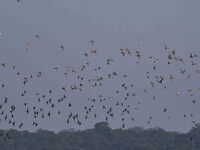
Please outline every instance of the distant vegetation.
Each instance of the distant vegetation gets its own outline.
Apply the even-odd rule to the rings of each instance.
[[[96,124],[94,129],[90,129],[83,131],[64,130],[56,134],[55,132],[39,129],[36,133],[31,133],[27,131],[20,131],[12,130],[8,131],[10,138],[8,141],[5,130],[0,130],[0,150],[200,150],[200,124],[193,127],[190,132],[185,134],[176,132],[168,132],[160,128],[144,130],[143,128],[139,127],[132,128],[124,130],[120,129],[111,129],[108,123],[104,122]]]

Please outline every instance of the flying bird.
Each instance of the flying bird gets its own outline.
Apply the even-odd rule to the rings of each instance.
[[[62,45],[60,45],[61,50],[64,51],[64,46]]]

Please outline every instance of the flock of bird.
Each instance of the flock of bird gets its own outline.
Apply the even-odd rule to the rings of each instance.
[[[23,118],[20,121],[19,117],[15,117],[16,110],[24,111],[24,114],[32,118],[32,126],[38,128],[40,127],[40,122],[43,120],[50,119],[59,116],[66,121],[66,124],[75,124],[79,126],[88,121],[86,120],[100,117],[104,121],[108,121],[108,122],[114,118],[120,118],[120,123],[122,128],[126,128],[126,120],[136,121],[134,114],[142,108],[143,103],[140,99],[141,95],[150,95],[147,99],[151,99],[153,103],[158,102],[157,94],[151,96],[151,90],[156,88],[156,92],[162,89],[168,93],[168,88],[172,82],[180,80],[183,82],[186,80],[190,81],[193,76],[198,77],[200,74],[199,62],[200,58],[199,51],[190,51],[187,58],[183,58],[177,55],[176,50],[169,48],[165,43],[161,51],[164,51],[165,55],[167,68],[174,68],[178,73],[172,72],[168,74],[161,71],[163,61],[153,56],[145,57],[141,50],[133,50],[129,48],[120,48],[117,52],[123,60],[130,59],[135,60],[135,65],[140,66],[140,69],[147,69],[142,64],[147,61],[150,67],[136,80],[141,80],[141,85],[145,84],[145,88],[138,89],[133,79],[134,77],[120,71],[116,71],[117,64],[118,60],[113,57],[106,56],[104,59],[104,64],[98,64],[94,66],[95,62],[90,62],[90,57],[98,57],[98,51],[95,47],[95,42],[92,40],[90,41],[91,47],[81,55],[84,57],[85,63],[77,67],[67,65],[62,68],[58,67],[52,67],[52,74],[61,74],[65,80],[70,82],[56,89],[53,87],[48,87],[45,92],[40,91],[40,87],[37,87],[38,91],[34,92],[31,88],[31,82],[35,82],[36,79],[41,81],[45,71],[39,71],[29,74],[17,70],[18,67],[8,62],[0,62],[0,124],[5,123],[11,128],[15,128],[22,129],[26,123]],[[4,79],[4,75],[9,70],[14,71],[23,89],[19,94],[20,100],[16,100],[23,105],[17,105],[11,100],[10,95],[5,94],[9,88]],[[190,89],[178,90],[174,92],[174,97],[180,97],[183,93],[187,92],[191,98],[189,99],[192,105],[196,105],[200,102],[193,97],[200,95],[200,86],[195,89]],[[76,104],[76,99],[73,98],[73,95],[77,95],[82,100],[81,94],[83,92],[87,95],[85,100],[82,101],[82,107],[77,110],[73,108]],[[160,113],[166,113],[169,121],[173,116],[170,116],[169,108],[166,106],[160,109]],[[150,125],[155,116],[151,115],[151,114],[147,114],[146,123]],[[28,52],[32,50],[31,43],[26,43],[24,52]],[[180,116],[186,119],[194,117],[195,113],[191,113]],[[64,45],[58,45],[62,53],[63,51],[67,51]],[[34,38],[41,41],[42,39],[37,33]],[[188,68],[192,68],[193,73],[187,71]],[[191,122],[194,124],[198,123],[198,119]],[[33,95],[31,100],[29,96],[30,92]],[[0,33],[1,37],[5,33]],[[10,139],[9,134],[6,139]],[[111,71],[107,73],[106,69]]]
[[[28,84],[34,79],[40,79],[43,75],[42,70],[26,76],[23,75],[24,73],[18,71],[16,66],[5,62],[1,62],[0,73],[3,74],[9,69],[14,70],[24,89],[20,94],[22,99],[24,100],[23,105],[24,108],[18,108],[13,104],[8,95],[3,95],[2,91],[8,87],[4,82],[3,76],[1,74],[1,87],[0,116],[0,123],[5,122],[11,127],[21,129],[24,125],[23,118],[20,122],[15,116],[16,109],[24,110],[24,113],[33,117],[32,125],[36,127],[40,126],[39,118],[45,119],[46,118],[51,118],[52,114],[61,115],[65,110],[59,109],[59,106],[66,105],[67,110],[73,110],[74,100],[69,97],[70,93],[77,95],[84,91],[98,93],[98,94],[91,97],[89,93],[83,108],[83,112],[69,112],[65,118],[67,124],[74,123],[78,124],[80,126],[84,121],[91,117],[97,118],[100,115],[94,110],[101,108],[105,114],[104,118],[107,122],[115,116],[115,111],[120,112],[117,117],[121,118],[123,129],[126,125],[126,115],[130,115],[133,110],[138,110],[142,102],[137,99],[138,96],[136,92],[137,87],[135,85],[130,79],[130,75],[115,71],[111,68],[116,64],[117,60],[112,57],[105,58],[105,65],[98,65],[92,69],[91,66],[92,62],[87,61],[87,57],[98,57],[98,53],[94,46],[94,41],[90,40],[91,46],[88,51],[85,52],[83,56],[86,60],[85,64],[80,65],[79,69],[76,69],[72,66],[64,66],[63,78],[71,81],[73,76],[73,84],[66,86],[62,86],[54,92],[53,88],[55,87],[50,88],[45,92],[35,92],[35,103],[28,101],[30,100],[25,100],[29,93]],[[142,89],[145,95],[149,94],[152,89],[157,87],[158,89],[163,88],[167,93],[168,85],[181,75],[186,77],[189,81],[192,77],[192,75],[187,73],[186,68],[184,68],[185,60],[177,55],[175,49],[169,49],[165,43],[162,51],[165,51],[167,60],[166,64],[169,66],[174,66],[179,70],[179,74],[174,76],[172,72],[169,75],[161,73],[159,69],[159,58],[155,58],[151,56],[144,58],[140,50],[134,51],[128,48],[120,48],[118,52],[125,60],[127,56],[135,59],[137,65],[141,65],[143,61],[150,61],[152,68],[149,68],[145,75],[146,79],[142,80],[142,74],[139,80],[144,81],[150,85],[150,89]],[[196,52],[190,52],[188,56],[189,63],[194,69],[194,74],[200,75],[199,63],[200,55]],[[105,87],[106,84],[111,80],[118,83],[119,87]],[[197,95],[200,91],[200,87],[196,89],[186,89],[192,98],[196,90]],[[89,67],[96,74],[91,78],[87,76]],[[108,90],[108,88],[112,88],[114,92],[108,93],[111,95],[103,95],[103,90]],[[59,97],[55,97],[54,93],[58,90],[59,90],[63,93]],[[62,69],[58,67],[53,67],[51,70],[57,73]],[[27,43],[25,50],[30,52],[31,48],[30,43]],[[150,124],[153,116],[149,115],[147,119],[147,123]],[[181,93],[178,89],[175,94],[177,96],[181,96]],[[37,40],[41,40],[40,35],[34,35]],[[198,101],[191,99],[191,103],[195,105]],[[131,101],[137,101],[137,106],[133,106]],[[64,45],[60,45],[60,50],[65,51]],[[103,71],[106,68],[111,71],[107,74]],[[164,106],[163,112],[167,113],[168,108]],[[153,95],[151,99],[156,100],[158,96]],[[183,114],[183,118],[187,118],[188,114]],[[135,119],[132,115],[130,120],[134,121]],[[192,117],[196,114],[191,113],[189,116]],[[172,116],[168,116],[169,121]],[[197,122],[193,121],[194,125]]]
[[[3,61],[0,55],[0,128],[2,123],[9,128],[13,128],[22,130],[28,121],[24,120],[25,116],[16,115],[16,111],[18,110],[31,119],[31,125],[35,128],[40,128],[41,121],[52,120],[54,123],[55,117],[59,117],[65,120],[66,125],[72,124],[80,126],[87,122],[91,119],[95,119],[109,122],[117,118],[118,122],[122,128],[126,128],[127,119],[133,122],[137,122],[137,115],[141,116],[137,113],[142,109],[147,109],[148,105],[143,107],[145,99],[152,103],[162,103],[162,100],[167,98],[162,96],[163,91],[175,99],[185,99],[185,96],[192,107],[199,105],[200,86],[198,84],[200,73],[200,56],[199,51],[189,51],[186,58],[180,57],[175,49],[169,48],[167,44],[163,44],[161,51],[163,51],[165,59],[154,56],[145,56],[144,52],[140,49],[134,50],[128,47],[120,48],[115,52],[120,55],[120,62],[128,59],[135,60],[135,65],[139,66],[140,70],[144,70],[146,74],[141,74],[139,78],[135,79],[135,77],[126,73],[123,73],[122,69],[116,69],[119,61],[114,58],[115,54],[111,57],[105,56],[103,65],[89,60],[92,56],[98,58],[98,51],[95,47],[95,41],[91,39],[89,49],[82,54],[86,62],[78,67],[71,65],[67,65],[62,68],[58,67],[52,67],[51,74],[62,74],[63,79],[66,79],[66,84],[58,88],[52,87],[48,87],[46,91],[40,90],[40,86],[37,87],[37,92],[31,89],[32,82],[38,81],[42,82],[45,72],[40,70],[31,74],[18,70],[18,66]],[[17,98],[13,99],[10,85],[5,84],[8,82],[4,77],[11,69],[17,81],[13,84],[21,83],[17,85],[23,89]],[[199,123],[198,114],[186,110],[186,112],[178,116],[186,120],[190,120],[193,125]],[[173,117],[173,110],[163,103],[163,107],[159,108],[159,114],[166,114],[169,122]],[[168,90],[179,82],[185,82],[189,83],[193,84],[192,80],[197,80],[196,85],[175,89],[174,93]],[[146,118],[142,118],[149,126],[157,117],[147,111]],[[31,41],[25,44],[24,52],[28,53],[33,50]],[[4,133],[0,133],[0,137],[3,136],[6,143],[11,138],[8,131]],[[64,45],[57,45],[61,52],[67,51]],[[37,40],[42,41],[40,35],[36,34],[32,36]],[[80,102],[74,98],[74,95],[82,100],[80,108]],[[0,31],[0,40],[6,34]],[[138,82],[142,85],[137,88]],[[133,67],[130,73],[135,71]],[[139,40],[140,45],[143,41]],[[23,0],[17,0],[18,3]],[[134,66],[132,64],[127,65]],[[78,105],[78,110],[76,105]]]

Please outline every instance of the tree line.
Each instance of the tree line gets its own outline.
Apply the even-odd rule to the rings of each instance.
[[[42,129],[38,129],[37,132],[21,131],[14,130],[12,129],[8,131],[0,130],[0,150],[200,150],[200,125],[197,125],[191,129],[189,133],[168,132],[160,128],[148,129],[144,129],[141,127],[137,127],[126,129],[111,129],[106,121],[105,122],[97,123],[93,129],[89,129],[82,131],[68,130],[64,130],[58,133]]]

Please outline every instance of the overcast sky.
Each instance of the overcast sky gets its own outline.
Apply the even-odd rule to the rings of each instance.
[[[32,115],[26,115],[25,111],[24,102],[28,103],[30,108],[35,107],[44,109],[45,113],[52,112],[52,118],[36,119],[39,124],[39,128],[43,128],[58,131],[69,128],[83,129],[92,127],[96,122],[105,121],[105,110],[102,110],[102,105],[106,105],[107,109],[113,106],[114,117],[109,119],[110,127],[117,128],[122,127],[121,114],[122,109],[115,106],[116,101],[125,103],[125,105],[131,104],[130,114],[125,115],[126,128],[130,127],[141,126],[146,128],[153,127],[161,127],[167,130],[187,131],[193,126],[192,121],[199,122],[200,113],[199,108],[200,103],[198,90],[200,81],[199,74],[195,74],[195,69],[199,69],[199,59],[193,60],[197,63],[194,67],[190,65],[189,51],[199,53],[200,43],[200,21],[199,16],[200,12],[199,8],[200,4],[199,0],[128,0],[103,0],[99,1],[95,0],[24,0],[20,2],[13,0],[0,0],[0,63],[5,63],[6,67],[0,66],[0,83],[6,86],[0,90],[1,103],[3,103],[6,95],[9,100],[8,104],[3,105],[5,114],[1,115],[1,128],[12,128],[4,118],[9,112],[10,107],[13,103],[16,107],[15,117],[12,121],[16,120],[16,126],[24,121],[24,129],[35,130],[36,128],[31,126],[34,119]],[[117,71],[120,75],[127,74],[128,78],[118,77],[115,79],[105,81],[102,87],[93,89],[88,88],[89,84],[84,79],[83,84],[87,85],[82,92],[70,92],[66,93],[68,100],[63,104],[58,104],[52,109],[43,102],[38,103],[35,93],[48,94],[49,88],[54,91],[51,96],[55,100],[64,94],[61,88],[64,86],[69,87],[71,84],[78,83],[76,76],[81,74],[85,79],[94,78],[97,76],[105,76],[113,71]],[[176,49],[176,54],[185,60],[184,65],[175,67],[174,63],[172,68],[167,65],[167,53],[164,49],[164,42],[171,50]],[[123,96],[116,96],[115,91],[121,87],[121,83],[134,84],[134,90],[137,96],[124,102]],[[146,78],[146,71],[152,72],[152,75],[165,76],[167,89],[163,90],[163,85],[159,85],[155,88],[151,88],[149,82]],[[88,70],[72,75],[66,79],[63,74],[66,66],[73,66],[76,70],[80,70],[81,66],[88,62],[90,63]],[[142,57],[141,62],[137,65],[135,56],[129,57],[123,57],[120,53],[120,48],[126,48],[130,48],[134,56],[136,50],[140,50]],[[80,127],[75,123],[66,124],[66,118],[70,112],[79,113],[82,123]],[[98,97],[102,92],[105,97],[113,96],[113,100],[100,103],[89,103],[87,97]],[[149,55],[159,59],[158,68],[158,72],[153,72],[152,65],[148,59]],[[94,40],[94,48],[98,50],[96,55],[90,55],[87,59],[84,55],[91,47],[90,40]],[[85,121],[84,106],[95,105],[89,118]],[[28,84],[24,86],[22,83],[24,77],[28,77],[32,73],[35,78],[30,80]],[[110,66],[106,65],[106,59],[112,58],[116,61]],[[170,83],[167,78],[171,73],[177,79]],[[100,65],[103,69],[97,73],[92,70]],[[186,68],[186,75],[180,75],[180,68]],[[193,89],[194,96],[189,96],[187,89]],[[70,108],[66,108],[69,100],[74,105]],[[43,75],[39,78],[35,77],[40,70]],[[21,94],[25,89],[27,92],[25,96],[21,98]],[[62,112],[60,116],[56,115],[58,110]],[[151,115],[152,119],[150,124],[147,123]],[[59,68],[57,72],[54,71],[54,66]],[[61,50],[60,45],[64,45],[64,51]],[[175,95],[178,91],[182,94],[179,96]],[[156,101],[152,100],[152,96],[156,96]],[[167,108],[167,112],[163,113],[163,108]],[[193,76],[189,81],[187,75]],[[193,100],[197,100],[195,104],[190,103]],[[147,94],[142,91],[146,89],[148,92]],[[92,117],[96,112],[97,118]],[[16,69],[11,69],[14,64]],[[22,73],[17,77],[17,72]],[[25,50],[29,45],[29,51]],[[186,114],[186,119],[182,116]],[[40,38],[35,37],[39,34]],[[137,106],[138,110],[134,110]],[[194,114],[191,118],[190,114]],[[135,118],[134,122],[131,118]]]

